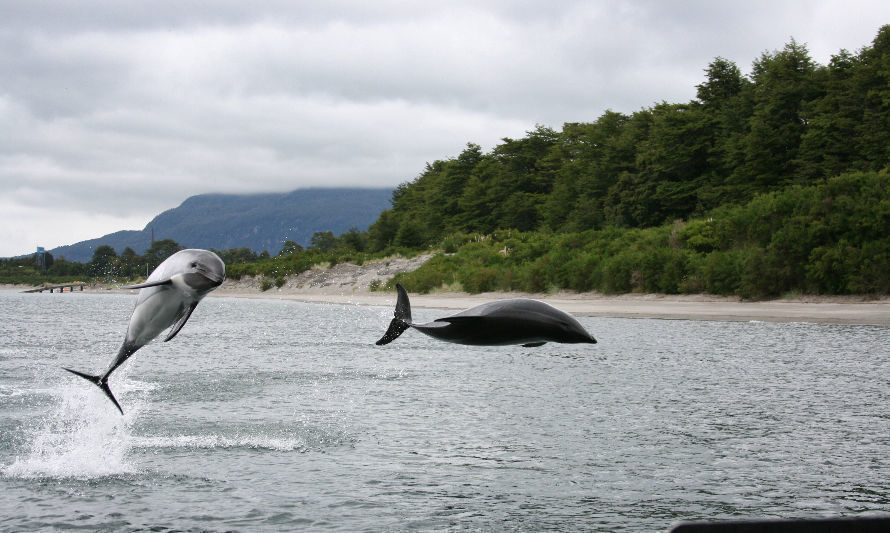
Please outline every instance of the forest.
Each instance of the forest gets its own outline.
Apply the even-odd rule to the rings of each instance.
[[[733,62],[718,57],[708,65],[694,101],[678,104],[663,102],[629,115],[608,111],[592,123],[568,123],[558,132],[541,125],[521,139],[505,139],[488,154],[472,143],[456,158],[430,163],[416,179],[395,189],[392,206],[368,229],[371,249],[433,247],[452,248],[455,255],[443,255],[401,280],[407,288],[422,291],[457,282],[465,291],[512,290],[538,291],[559,288],[608,292],[707,292],[755,298],[794,292],[826,294],[890,294],[890,26],[883,26],[870,46],[853,53],[842,49],[825,67],[812,61],[806,46],[793,40],[780,50],[761,54],[746,77]]]
[[[694,100],[683,103],[662,102],[630,114],[608,111],[592,122],[565,123],[560,131],[540,125],[520,139],[505,138],[488,153],[472,142],[458,156],[429,163],[417,177],[396,187],[391,204],[365,232],[354,229],[340,236],[317,233],[307,250],[284,248],[275,256],[244,258],[229,268],[230,275],[261,274],[275,280],[310,267],[314,260],[331,263],[434,250],[441,252],[419,270],[396,278],[410,290],[422,292],[445,289],[481,292],[492,290],[546,291],[561,288],[579,291],[735,294],[747,298],[772,297],[788,293],[833,294],[889,294],[890,285],[890,27],[883,25],[871,44],[853,53],[843,49],[824,66],[812,60],[805,44],[793,41],[756,59],[746,76],[734,62],[718,56],[706,68]]]

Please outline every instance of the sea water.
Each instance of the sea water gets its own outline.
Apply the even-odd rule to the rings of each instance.
[[[123,338],[136,296],[86,293],[25,294],[4,291],[0,301],[0,530],[284,531],[289,530],[388,531],[467,530],[502,531],[666,531],[680,521],[853,516],[890,513],[890,328],[825,324],[579,318],[600,342],[595,345],[547,344],[539,348],[462,346],[440,342],[410,330],[388,346],[374,346],[391,318],[392,308],[301,303],[274,299],[205,298],[175,340],[148,344],[112,375],[111,386],[125,411],[123,417],[95,386],[62,370],[62,366],[100,374],[113,358]],[[427,320],[450,312],[415,308],[414,319]]]

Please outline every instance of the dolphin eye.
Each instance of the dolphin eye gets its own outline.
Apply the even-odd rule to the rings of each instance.
[[[195,268],[199,265],[195,262],[192,262],[190,266],[191,268]]]

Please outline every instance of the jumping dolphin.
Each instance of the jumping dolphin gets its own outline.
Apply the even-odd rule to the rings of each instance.
[[[70,372],[97,384],[123,415],[123,410],[108,386],[108,376],[134,353],[153,339],[169,326],[173,326],[164,341],[168,341],[175,337],[185,324],[201,299],[225,281],[225,264],[215,253],[200,249],[185,249],[172,255],[160,264],[142,284],[121,287],[125,289],[140,289],[134,310],[132,314],[124,341],[116,357],[104,374],[96,376],[65,368]]]
[[[404,288],[397,283],[398,296],[394,316],[385,334],[375,344],[382,345],[390,343],[410,327],[432,337],[449,342],[471,345],[507,345],[520,344],[525,347],[537,347],[547,342],[574,343],[593,343],[597,342],[574,317],[544,302],[530,299],[508,299],[483,304],[448,317],[440,318],[425,324],[416,324],[412,322],[409,298]]]

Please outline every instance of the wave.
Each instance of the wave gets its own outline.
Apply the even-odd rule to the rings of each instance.
[[[46,411],[19,426],[21,433],[15,440],[19,443],[8,465],[0,464],[0,474],[14,478],[66,478],[89,479],[143,473],[141,451],[173,449],[212,450],[239,449],[278,452],[304,452],[338,446],[351,440],[340,428],[305,427],[288,430],[265,428],[231,428],[227,431],[202,434],[139,435],[147,430],[142,412],[148,403],[146,392],[157,388],[156,384],[124,379],[117,382],[114,387],[124,402],[125,410],[123,417],[97,389],[79,381],[72,381],[56,389],[30,390],[8,388],[3,392],[10,395],[45,394],[51,401]]]
[[[286,437],[262,435],[229,436],[210,434],[206,435],[183,435],[173,436],[139,437],[134,439],[134,447],[154,449],[184,448],[195,449],[232,449],[241,448],[257,450],[282,451],[307,451],[309,447],[307,440],[301,437]]]

